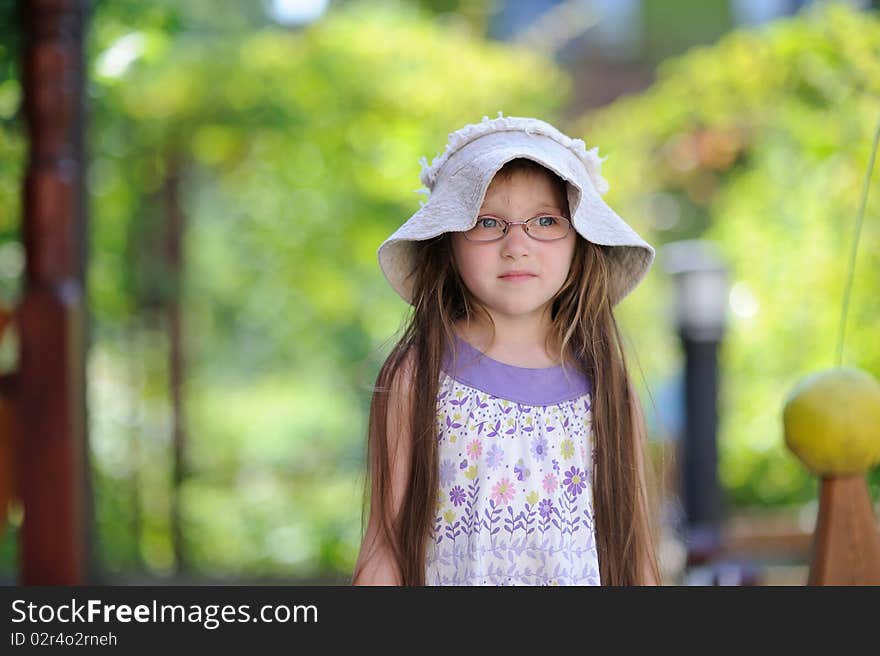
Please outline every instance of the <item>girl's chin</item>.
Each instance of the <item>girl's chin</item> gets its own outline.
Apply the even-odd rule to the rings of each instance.
[[[539,304],[531,303],[529,304],[489,304],[490,309],[499,314],[511,317],[519,317],[535,315],[540,315],[545,304]]]

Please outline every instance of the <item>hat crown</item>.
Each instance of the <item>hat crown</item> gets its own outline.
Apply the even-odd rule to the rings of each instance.
[[[600,195],[608,191],[608,183],[601,175],[601,165],[604,159],[599,157],[597,146],[588,150],[583,140],[570,138],[548,123],[538,119],[527,117],[503,117],[499,110],[499,117],[491,120],[485,115],[480,123],[470,124],[448,135],[448,141],[445,151],[437,155],[429,165],[425,156],[419,160],[422,166],[420,179],[428,192],[433,190],[443,166],[454,153],[481,137],[502,132],[522,132],[549,138],[572,151],[583,164],[593,186]]]

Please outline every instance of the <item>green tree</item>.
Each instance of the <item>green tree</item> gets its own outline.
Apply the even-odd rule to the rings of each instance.
[[[163,200],[169,176],[179,180],[179,200],[186,216],[184,298],[187,358],[188,479],[182,490],[187,551],[199,575],[313,577],[347,575],[358,547],[366,420],[371,384],[407,309],[379,274],[375,252],[384,237],[418,208],[419,156],[433,157],[453,128],[497,112],[551,114],[568,100],[571,82],[548,61],[482,40],[452,23],[436,23],[427,12],[354,2],[340,7],[312,26],[292,32],[275,26],[234,35],[169,30],[163,19],[128,32],[116,29],[94,58],[92,95],[94,106],[92,185],[93,253],[90,290],[99,330],[94,356],[92,437],[99,473],[103,557],[110,571],[127,571],[136,565],[126,530],[131,508],[116,495],[138,474],[144,512],[138,549],[151,572],[165,572],[171,560],[166,518],[168,456],[164,340],[149,312],[171,293],[155,240],[167,206]]]
[[[720,458],[722,480],[734,504],[802,503],[815,497],[815,482],[782,442],[781,409],[785,395],[804,374],[833,364],[843,287],[872,137],[880,112],[880,23],[875,12],[856,13],[842,6],[828,6],[756,29],[734,31],[716,44],[664,62],[651,89],[579,120],[576,128],[588,143],[598,141],[609,158],[604,169],[611,183],[610,198],[641,227],[653,232],[656,243],[698,237],[715,240],[726,258],[732,273],[731,321],[721,357]],[[876,272],[880,266],[880,218],[876,209],[880,186],[875,174],[861,238],[844,360],[876,375],[880,374],[880,341],[875,337],[880,307]],[[661,317],[671,302],[671,290],[659,259],[646,284],[621,312],[650,379],[658,380],[675,368],[677,348],[671,333],[643,320],[645,316]],[[880,471],[872,477],[875,495]]]

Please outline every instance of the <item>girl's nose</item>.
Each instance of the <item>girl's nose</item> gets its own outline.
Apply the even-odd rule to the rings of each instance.
[[[511,225],[502,240],[502,255],[507,255],[520,256],[527,253],[530,247],[530,243],[534,240],[527,235],[522,224]]]

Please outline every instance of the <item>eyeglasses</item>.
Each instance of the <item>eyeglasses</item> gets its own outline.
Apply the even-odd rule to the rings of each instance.
[[[521,225],[528,236],[540,241],[552,241],[564,238],[570,230],[571,226],[570,220],[562,216],[551,214],[542,214],[523,221],[512,222],[489,215],[482,215],[477,218],[476,225],[469,230],[462,232],[467,240],[479,242],[489,242],[498,240],[504,237],[512,225]]]

